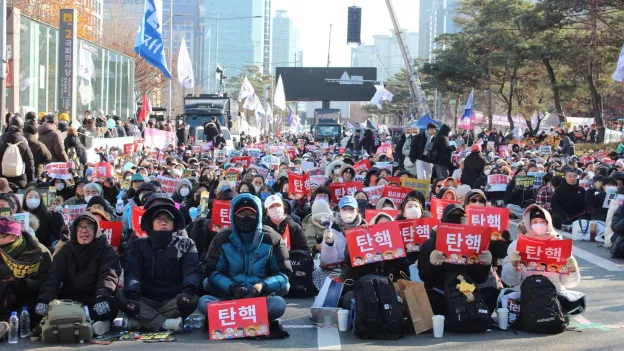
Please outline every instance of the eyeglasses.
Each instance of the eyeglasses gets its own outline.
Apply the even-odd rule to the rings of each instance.
[[[486,200],[481,198],[471,198],[470,201],[470,203],[481,203],[485,204],[486,202]]]
[[[79,225],[78,227],[77,225],[77,230],[80,231],[93,231],[95,230],[95,226],[93,225]]]
[[[171,218],[167,216],[164,216],[160,217],[154,218],[154,222],[161,223],[169,224],[174,222],[175,221]]]

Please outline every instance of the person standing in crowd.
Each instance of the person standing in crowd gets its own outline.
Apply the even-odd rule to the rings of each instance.
[[[286,303],[282,297],[288,293],[289,287],[288,283],[292,268],[289,259],[288,250],[281,236],[270,227],[262,225],[262,205],[257,197],[247,194],[242,194],[235,197],[231,202],[230,218],[233,226],[220,232],[211,243],[205,265],[206,279],[204,283],[204,289],[210,293],[200,298],[197,308],[202,314],[207,315],[207,303],[222,300],[230,300],[254,297],[267,297],[267,308],[271,334],[280,333],[287,333],[282,330],[278,319],[285,313]]]
[[[41,175],[45,170],[45,165],[51,161],[52,157],[50,152],[45,145],[38,140],[38,128],[39,126],[36,119],[30,119],[25,123],[24,130],[24,136],[28,141],[28,145],[33,155],[35,169],[35,173],[34,177],[37,178],[41,177]]]
[[[24,122],[22,118],[18,116],[13,116],[0,144],[0,174],[6,178],[11,183],[15,184],[21,188],[25,188],[26,184],[34,180],[35,172],[35,165],[33,155],[27,140],[23,134]],[[19,174],[19,169],[17,164],[5,164],[4,156],[10,145],[16,145],[23,164],[23,168],[21,174]]]
[[[103,335],[110,330],[111,323],[117,316],[118,307],[114,295],[121,269],[118,255],[108,243],[100,228],[98,221],[94,215],[89,212],[85,212],[77,217],[71,225],[69,241],[55,254],[51,271],[42,286],[35,311],[38,316],[43,317],[47,314],[49,303],[55,299],[67,299],[79,302],[88,307],[90,316],[94,322],[92,328],[95,335]]]
[[[151,206],[142,217],[141,229],[147,233],[147,237],[134,239],[130,242],[124,276],[125,285],[123,291],[117,290],[116,297],[122,309],[130,318],[124,319],[124,326],[130,329],[142,328],[151,331],[167,330],[177,332],[183,331],[183,320],[195,310],[202,276],[198,255],[194,241],[179,234],[185,229],[183,215],[173,205],[165,204]]]
[[[417,179],[430,179],[432,175],[432,164],[427,161],[426,148],[432,141],[437,129],[436,125],[430,122],[427,126],[425,131],[419,133],[414,137],[412,139],[409,156],[411,161],[416,164],[417,172]]]
[[[474,186],[478,178],[483,174],[485,166],[487,162],[481,153],[481,146],[478,144],[473,144],[471,147],[471,152],[464,161],[464,167],[460,177],[461,184],[468,185],[472,187]]]
[[[450,128],[447,124],[443,124],[433,142],[434,143],[432,151],[437,150],[437,156],[433,162],[438,178],[446,178],[449,176],[449,172],[452,166],[452,154],[456,149],[455,142],[449,140]]]
[[[39,126],[39,141],[45,145],[52,155],[51,162],[69,162],[69,159],[65,151],[62,136],[57,127],[59,123],[58,118],[53,114],[48,114],[45,118],[45,123]]]

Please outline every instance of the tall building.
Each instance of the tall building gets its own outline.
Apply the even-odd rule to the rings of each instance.
[[[270,63],[271,44],[270,35],[271,20],[270,15],[271,0],[203,0],[206,11],[204,25],[211,27],[211,36],[204,44],[204,57],[209,57],[210,67],[210,76],[214,77],[214,71],[217,52],[217,21],[218,23],[218,64],[224,69],[227,76],[237,76],[243,73],[245,65],[257,65],[263,72]],[[214,90],[215,82],[211,82],[211,89]],[[215,20],[218,13],[220,20]]]
[[[391,77],[401,71],[405,66],[402,54],[396,36],[393,34],[389,36],[385,35],[373,35],[373,45],[362,45],[358,47],[352,48],[352,67],[377,67],[377,77],[379,80],[386,81]],[[416,58],[417,54],[419,35],[418,33],[403,31],[405,43],[412,58]]]
[[[272,71],[275,72],[275,67],[291,67],[300,66],[301,59],[298,44],[299,36],[298,32],[294,27],[293,22],[287,15],[287,10],[277,10],[275,17],[273,20],[272,57],[271,66],[272,64]]]
[[[420,0],[419,19],[419,34],[418,57],[425,60],[432,61],[435,57],[435,50],[440,49],[439,45],[434,41],[437,37],[443,34],[452,34],[457,32],[457,28],[453,20],[459,0]]]

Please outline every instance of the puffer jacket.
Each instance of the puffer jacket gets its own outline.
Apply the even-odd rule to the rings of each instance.
[[[33,155],[35,170],[35,177],[39,178],[41,174],[45,169],[45,165],[51,161],[52,156],[50,152],[45,145],[38,140],[38,135],[28,133],[24,133],[24,137],[28,140],[28,145]]]
[[[109,298],[113,296],[117,286],[119,276],[121,272],[121,267],[118,256],[112,247],[108,244],[107,239],[103,234],[95,216],[89,212],[84,212],[73,221],[70,231],[70,240],[55,253],[52,269],[41,289],[39,300],[49,302],[57,298],[74,300],[89,305],[94,303],[97,297]],[[83,219],[89,219],[96,227],[94,241],[87,245],[80,245],[77,241],[77,228],[78,222]]]
[[[10,144],[17,144],[24,165],[23,174],[16,177],[6,177],[8,182],[16,184],[20,187],[25,188],[27,182],[33,182],[35,171],[34,158],[26,138],[24,137],[20,128],[16,126],[10,126],[4,136],[1,144],[0,145],[0,174],[4,174],[2,168],[1,160],[3,159],[4,155]]]
[[[201,285],[202,276],[198,253],[194,241],[186,236],[184,229],[184,222],[182,214],[173,207],[167,209],[175,215],[175,227],[172,240],[164,249],[156,250],[153,246],[149,236],[135,239],[130,242],[124,274],[125,285],[124,289],[127,297],[134,300],[143,297],[160,302],[171,300],[184,289],[189,289],[197,293]],[[143,216],[143,221],[151,221],[150,217],[161,207],[172,207],[168,205],[153,205]]]
[[[435,160],[434,164],[450,168],[452,167],[452,153],[456,150],[455,146],[450,145],[449,136],[451,130],[449,126],[443,123],[438,133],[432,141],[434,143],[433,148],[437,149],[438,151],[437,159]]]
[[[38,130],[39,134],[39,141],[43,143],[48,149],[52,155],[51,162],[69,162],[69,159],[65,151],[61,134],[53,124],[45,123],[40,125]]]
[[[312,253],[317,253],[316,245],[321,243],[323,239],[323,235],[325,228],[321,225],[316,223],[312,217],[312,213],[303,219],[302,226],[306,239],[308,247],[310,248]]]
[[[211,288],[216,289],[219,295],[233,298],[230,288],[236,284],[243,286],[250,289],[256,284],[261,283],[263,287],[261,294],[265,296],[284,290],[287,285],[292,269],[287,248],[282,242],[281,236],[268,226],[263,226],[261,221],[262,215],[262,205],[260,199],[249,194],[240,194],[232,200],[231,207],[235,209],[237,204],[244,199],[251,200],[258,214],[258,221],[255,232],[244,234],[238,233],[235,227],[220,231],[210,245],[205,265],[205,269]],[[233,224],[235,220],[234,211],[231,211],[230,216]]]

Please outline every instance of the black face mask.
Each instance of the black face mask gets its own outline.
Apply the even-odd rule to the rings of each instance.
[[[149,238],[154,248],[161,249],[167,247],[172,240],[173,236],[173,231],[161,231],[149,230],[148,232]]]
[[[467,216],[463,214],[451,214],[447,216],[446,216],[444,221],[445,223],[462,224],[467,224]]]
[[[234,220],[234,225],[236,229],[239,233],[246,234],[254,232],[257,226],[257,219],[253,220],[249,218],[241,218],[236,216]]]

